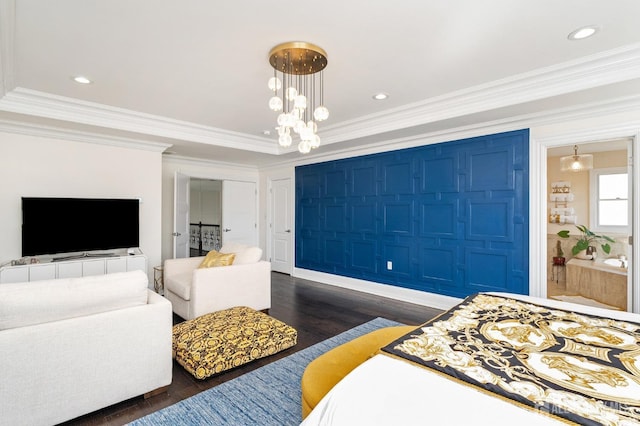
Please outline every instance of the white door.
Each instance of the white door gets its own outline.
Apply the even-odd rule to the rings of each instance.
[[[271,250],[271,266],[273,271],[291,274],[292,262],[292,224],[291,205],[292,201],[291,192],[291,179],[272,180],[270,191],[271,199],[271,220],[270,224]]]
[[[189,257],[189,204],[190,182],[190,176],[176,172],[174,179],[174,219],[173,242],[173,258],[184,258]]]
[[[255,182],[251,182],[229,181],[225,180],[222,184],[222,243],[231,241],[254,246],[258,246],[257,229],[257,195]]]

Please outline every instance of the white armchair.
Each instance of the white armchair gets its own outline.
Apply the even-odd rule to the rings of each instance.
[[[167,259],[164,263],[164,277],[165,297],[172,303],[173,312],[185,319],[192,319],[205,314],[237,306],[247,306],[256,310],[269,311],[271,304],[271,267],[269,262],[260,260],[262,253],[261,249],[233,243],[226,243],[219,252],[224,253],[237,253],[233,265],[198,269],[204,257],[198,257],[179,259]]]

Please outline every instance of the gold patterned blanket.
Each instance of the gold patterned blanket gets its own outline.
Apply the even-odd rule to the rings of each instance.
[[[571,422],[589,425],[621,425],[640,424],[640,328],[639,324],[561,310],[494,295],[475,294],[435,319],[385,347],[383,351],[419,364],[512,401]]]

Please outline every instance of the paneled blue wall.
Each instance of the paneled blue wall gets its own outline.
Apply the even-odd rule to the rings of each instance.
[[[460,297],[480,291],[505,291],[528,294],[528,235],[529,187],[528,158],[529,130],[511,132],[296,167],[296,267],[425,291]]]

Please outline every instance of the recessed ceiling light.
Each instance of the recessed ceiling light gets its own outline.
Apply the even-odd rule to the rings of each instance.
[[[373,99],[376,100],[384,100],[388,98],[389,96],[388,94],[381,92],[374,95],[373,94]]]
[[[600,27],[595,25],[590,25],[588,26],[582,27],[572,32],[568,35],[568,40],[581,40],[592,36],[597,33],[600,29]]]
[[[267,136],[271,135],[271,131],[269,130],[265,130],[261,133],[266,136]]]
[[[74,76],[73,79],[76,82],[80,84],[89,84],[93,82],[86,77],[82,76]]]

